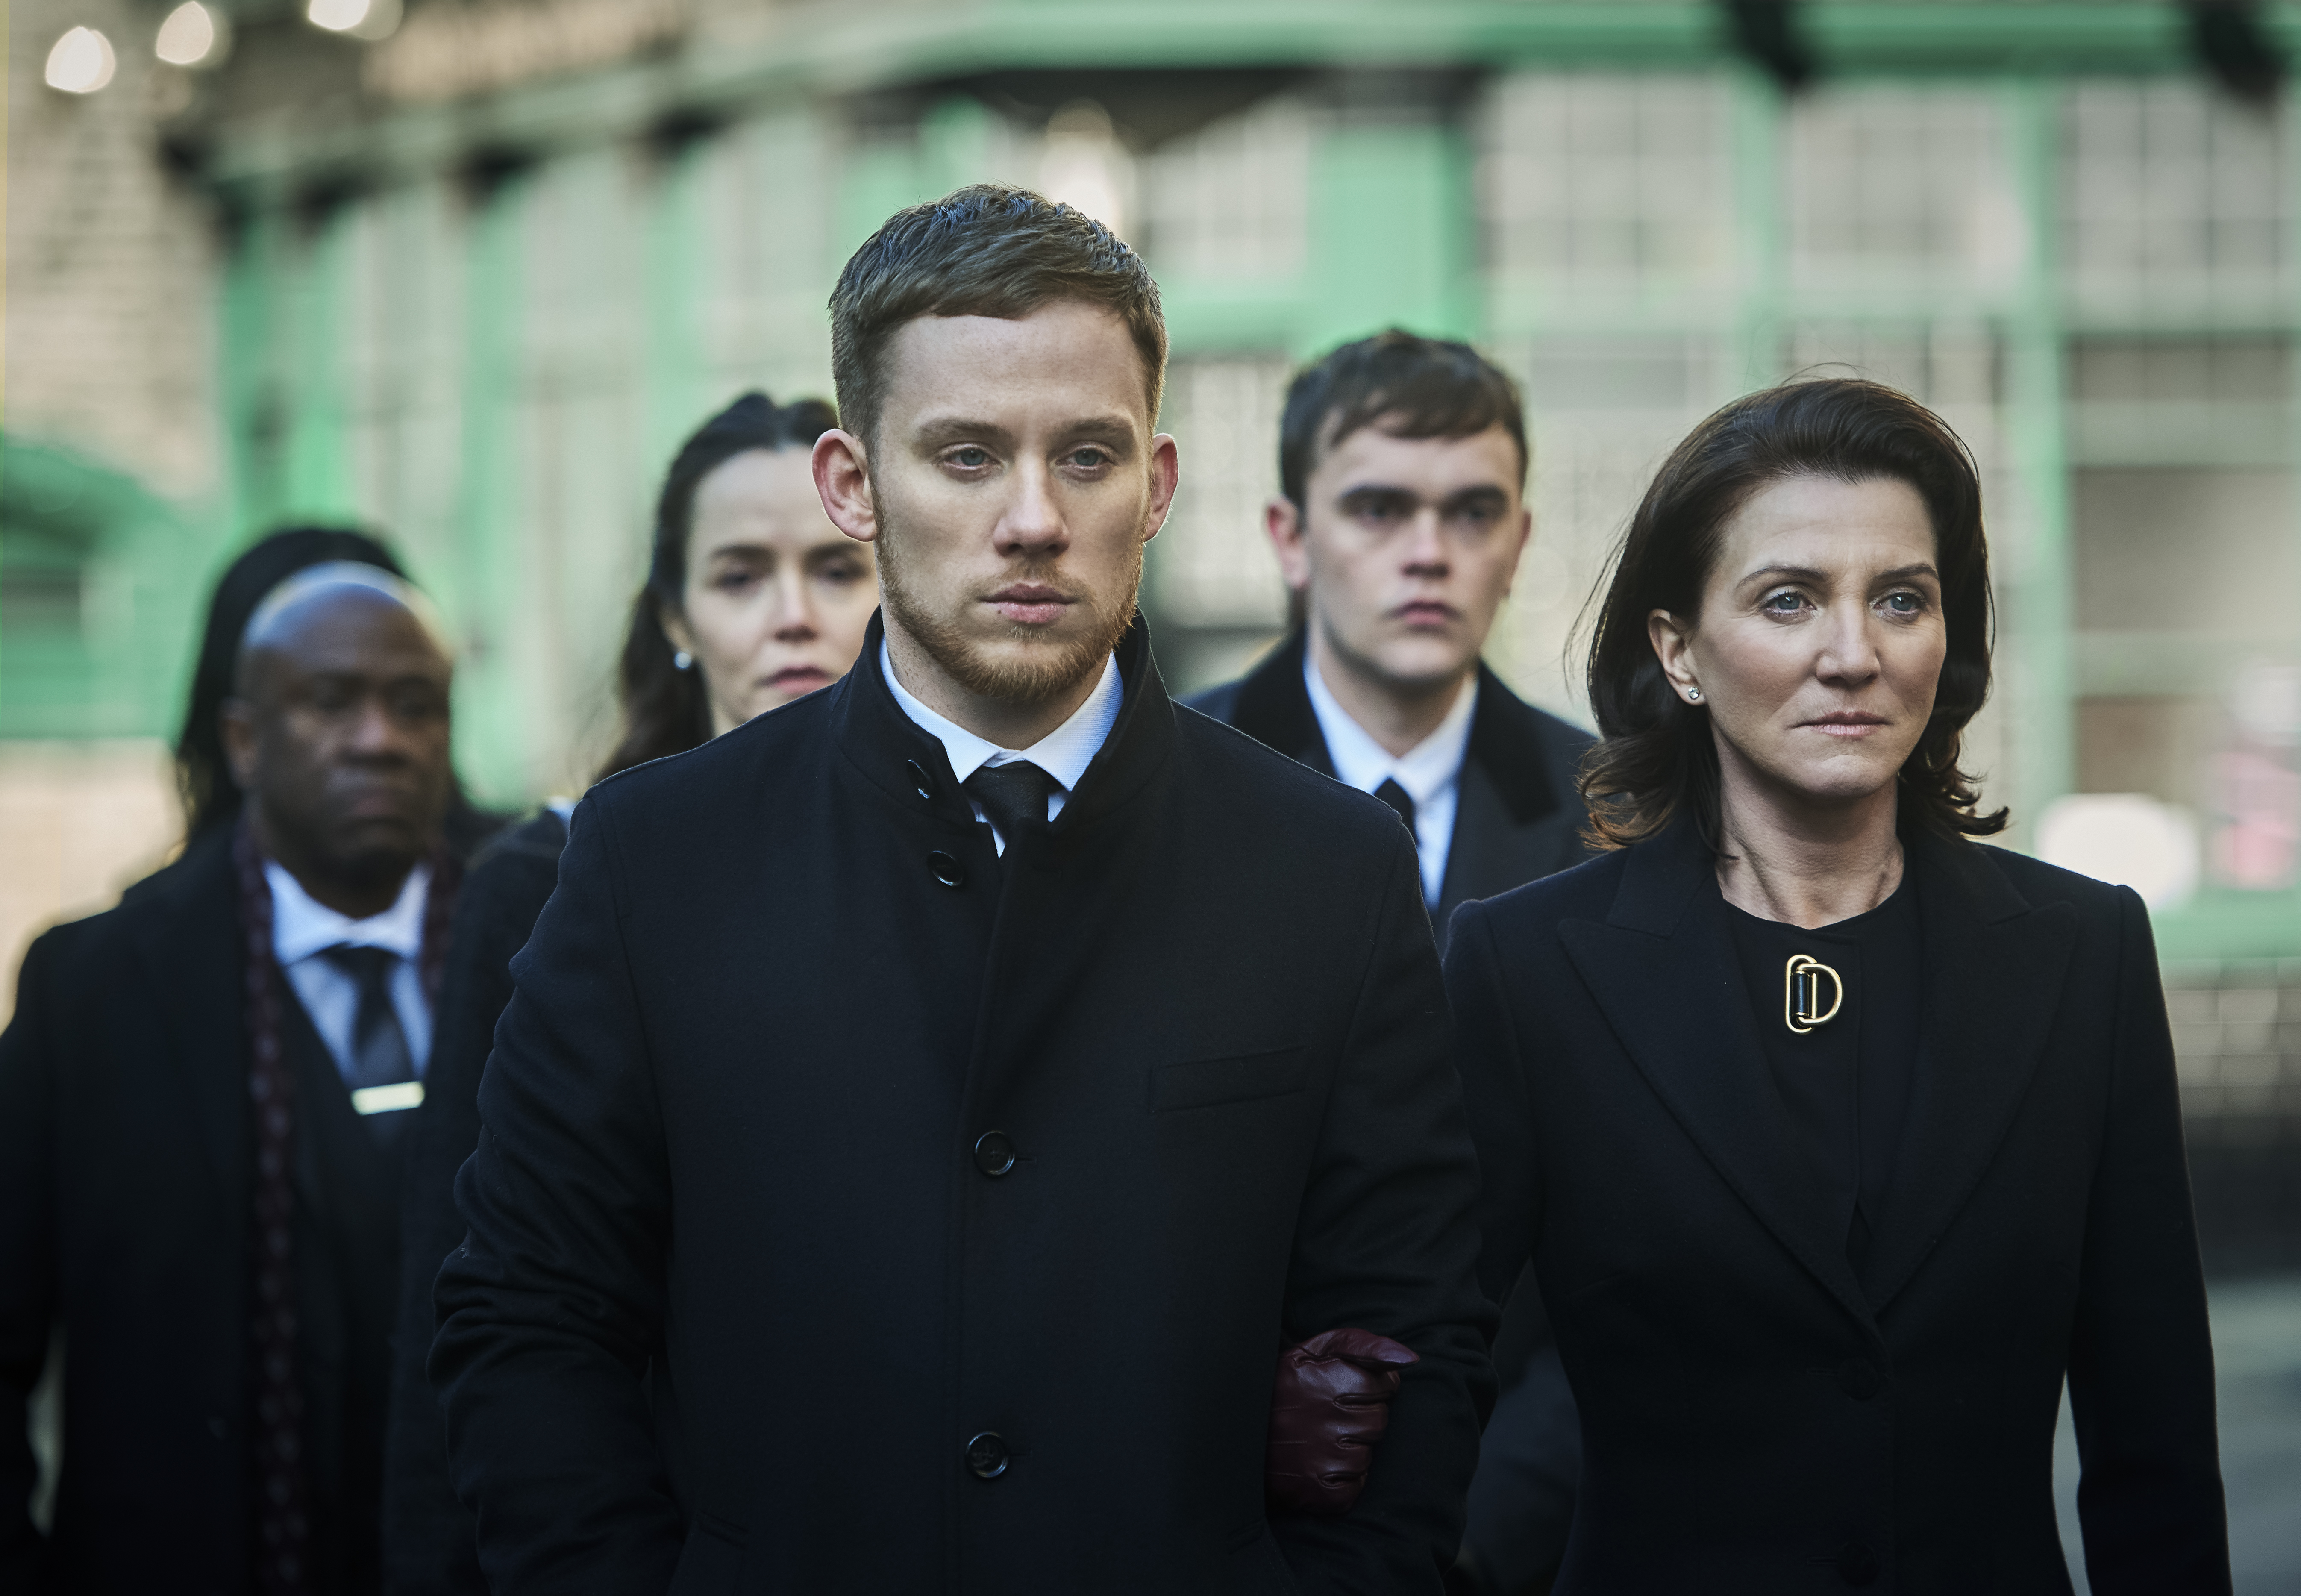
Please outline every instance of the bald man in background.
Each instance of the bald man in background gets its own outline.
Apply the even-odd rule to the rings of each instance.
[[[381,1589],[378,1514],[389,1352],[398,1280],[398,1149],[421,1104],[433,994],[457,869],[441,842],[451,795],[448,650],[422,597],[374,566],[339,562],[291,576],[258,606],[246,631],[222,729],[231,775],[246,798],[240,822],[197,840],[179,865],[114,910],[47,932],[26,955],[13,1020],[0,1039],[0,1384],[19,1416],[0,1452],[0,1590],[335,1596]],[[47,1534],[27,1514],[35,1469],[20,1416],[54,1345],[63,1356],[63,1469]]]

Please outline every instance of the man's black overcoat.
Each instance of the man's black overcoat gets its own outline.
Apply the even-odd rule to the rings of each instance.
[[[1442,952],[1455,908],[1579,864],[1587,856],[1580,838],[1587,813],[1577,788],[1580,759],[1594,740],[1587,732],[1522,701],[1481,662],[1477,698],[1458,790],[1456,817],[1434,924]],[[1247,676],[1193,696],[1187,703],[1327,776],[1335,772],[1304,681],[1305,634],[1299,629],[1277,646]]]
[[[2079,1500],[2093,1590],[2104,1596],[2228,1592],[2230,1581],[2216,1450],[2212,1358],[2167,1021],[2146,912],[2133,893],[1996,849],[1914,833],[1905,840],[1923,924],[1922,1036],[1901,1149],[1862,1274],[1827,1224],[1828,1187],[1794,1140],[1754,1028],[1780,1021],[1781,990],[1753,994],[1736,958],[1711,853],[1689,823],[1636,847],[1461,912],[1446,962],[1464,1079],[1485,1174],[1483,1278],[1502,1290],[1531,1251],[1582,1416],[1586,1475],[1558,1592],[1694,1591],[1770,1596],[1844,1590],[2029,1595],[2069,1590],[2051,1491],[2054,1435],[2065,1373],[2085,1468]]]
[[[248,1274],[253,1161],[244,1005],[246,961],[229,827],[197,840],[180,861],[131,890],[116,909],[46,932],[25,957],[13,1022],[0,1040],[0,1394],[13,1434],[0,1448],[0,1590],[237,1596],[249,1588]],[[374,1146],[291,989],[285,990],[283,1046],[298,1068],[297,1276],[314,1495],[315,1587],[324,1592],[374,1591],[380,1579],[378,1518],[388,1358],[398,1274],[396,1168],[377,1163]],[[16,1421],[57,1326],[63,1333],[63,1462],[51,1540],[43,1545],[25,1513],[33,1463]]]
[[[846,681],[687,753],[602,782],[577,812],[556,890],[524,952],[481,1090],[482,1138],[457,1187],[471,1235],[441,1271],[432,1374],[447,1409],[453,1482],[479,1512],[481,1560],[498,1592],[619,1591],[771,1591],[1435,1592],[1452,1553],[1490,1379],[1470,1211],[1477,1188],[1441,986],[1410,844],[1390,811],[1168,701],[1139,625],[1119,650],[1125,696],[1117,724],[1053,827],[1026,831],[998,858],[934,740],[905,718],[877,670],[878,625]],[[1290,1341],[1345,1324],[1397,1337],[1423,1355],[1397,1397],[1372,1484],[1348,1519],[1267,1523],[1263,1455],[1276,1359]],[[660,1341],[682,1416],[681,1504],[666,1492],[640,1375]]]

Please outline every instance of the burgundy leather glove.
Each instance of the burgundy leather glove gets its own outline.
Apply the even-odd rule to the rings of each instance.
[[[1365,1330],[1347,1328],[1328,1331],[1287,1350],[1279,1362],[1271,1412],[1266,1473],[1267,1499],[1271,1511],[1323,1517],[1345,1515],[1354,1504],[1365,1484],[1374,1446],[1386,1432],[1389,1402],[1401,1386],[1402,1370],[1419,1361],[1417,1353],[1394,1341]]]

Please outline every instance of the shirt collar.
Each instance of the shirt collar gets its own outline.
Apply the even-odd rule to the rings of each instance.
[[[1477,696],[1477,673],[1469,673],[1443,720],[1431,733],[1402,756],[1393,756],[1345,710],[1325,682],[1309,648],[1304,648],[1303,671],[1308,694],[1338,779],[1359,790],[1372,792],[1386,779],[1394,779],[1418,806],[1426,805],[1457,778],[1466,752]]]
[[[1115,655],[1106,659],[1104,670],[1089,697],[1065,722],[1027,749],[1009,750],[982,738],[942,716],[913,696],[897,679],[883,637],[880,651],[881,670],[899,706],[911,721],[942,742],[955,778],[962,783],[982,767],[1026,760],[1045,772],[1067,792],[1074,790],[1116,724],[1123,700],[1123,684]]]
[[[264,872],[272,895],[274,953],[283,968],[332,947],[344,944],[380,947],[412,963],[420,957],[431,866],[421,862],[411,870],[394,904],[381,914],[356,921],[319,903],[280,865],[267,860]]]

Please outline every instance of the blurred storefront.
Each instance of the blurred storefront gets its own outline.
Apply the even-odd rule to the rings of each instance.
[[[1570,629],[1647,472],[1689,422],[1728,397],[1794,372],[1838,365],[1906,386],[1956,424],[1983,465],[1997,552],[2000,685],[1976,737],[1991,799],[2014,806],[2015,840],[2140,885],[2154,898],[2184,1059],[2207,1200],[2293,1212],[2301,1120],[2301,152],[2275,76],[2301,38],[2301,7],[1935,0],[1728,4],[1531,0],[201,0],[205,22],[140,0],[24,0],[12,12],[8,472],[0,508],[0,739],[152,735],[168,728],[200,584],[232,543],[282,519],[349,519],[384,528],[455,620],[464,648],[457,728],[464,770],[498,802],[571,788],[600,749],[620,614],[640,575],[652,481],[684,429],[741,388],[827,391],[823,299],[843,256],[892,208],[982,177],[1032,183],[1104,217],[1142,249],[1164,286],[1176,347],[1167,422],[1184,446],[1185,491],[1153,551],[1147,597],[1170,681],[1192,687],[1232,673],[1276,634],[1284,597],[1258,529],[1289,363],[1386,322],[1479,339],[1523,377],[1533,414],[1537,534],[1495,656],[1530,698],[1574,714]],[[110,380],[21,331],[26,239],[71,224],[72,189],[19,174],[67,158],[72,125],[105,129],[111,203],[150,216],[111,230],[170,313],[107,329]],[[116,63],[105,87],[73,95],[36,80],[70,27],[102,29]],[[81,470],[93,510],[66,528],[15,484],[18,455]],[[33,284],[37,304],[80,305],[89,280],[61,265]],[[107,421],[101,380],[144,387]]]

